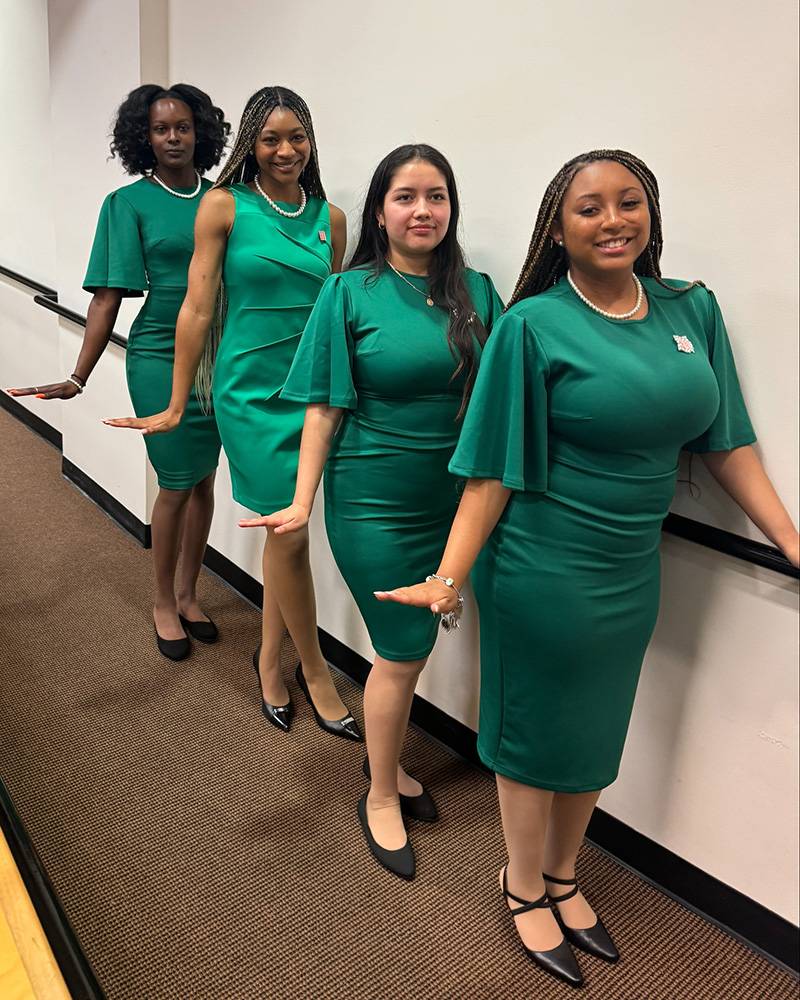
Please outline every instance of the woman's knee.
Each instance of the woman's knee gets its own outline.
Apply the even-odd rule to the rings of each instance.
[[[214,493],[215,473],[212,473],[194,486],[191,491],[194,496],[201,500],[208,501],[213,499]]]

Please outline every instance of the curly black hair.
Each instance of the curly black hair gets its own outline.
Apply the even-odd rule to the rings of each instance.
[[[166,88],[153,84],[144,84],[131,91],[119,107],[113,129],[113,136],[110,148],[112,157],[119,156],[126,172],[131,175],[144,174],[154,169],[157,163],[149,141],[149,113],[151,105],[157,100],[167,98],[177,99],[188,105],[193,114],[196,137],[194,168],[201,174],[220,163],[231,128],[220,108],[213,105],[209,95],[197,88],[187,84],[177,84]]]

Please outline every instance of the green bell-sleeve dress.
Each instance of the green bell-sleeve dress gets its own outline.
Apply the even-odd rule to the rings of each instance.
[[[126,377],[136,416],[143,417],[166,410],[171,396],[177,316],[187,290],[188,270],[193,252],[195,215],[202,195],[212,185],[204,179],[196,198],[177,198],[146,177],[108,194],[101,209],[83,288],[92,293],[99,288],[120,289],[128,298],[148,294],[131,328],[126,355]],[[220,440],[214,415],[204,413],[193,390],[180,425],[166,434],[144,436],[148,456],[157,473],[159,487],[175,490],[189,489],[213,473],[218,464]]]
[[[479,752],[483,761],[497,773],[536,787],[575,793],[607,787],[617,774],[644,655],[654,627],[659,603],[659,533],[674,492],[679,452],[728,450],[754,442],[723,320],[713,294],[700,285],[681,293],[644,278],[650,309],[645,319],[625,322],[604,318],[583,304],[563,279],[548,291],[515,304],[498,322],[484,352],[477,383],[450,468],[456,476],[499,479],[514,492],[472,573],[480,611],[481,665]]]
[[[448,315],[442,308],[426,306],[427,279],[408,274],[404,281],[387,268],[376,276],[362,268],[329,277],[306,326],[282,398],[307,403],[325,403],[346,410],[327,462],[324,481],[326,527],[333,555],[366,623],[374,650],[388,660],[405,661],[424,658],[432,651],[439,619],[426,610],[379,602],[372,591],[400,586],[437,570],[458,502],[457,484],[446,470],[461,428],[457,418],[464,382],[452,379],[456,363],[447,342]],[[503,307],[489,277],[467,268],[465,278],[475,311],[488,331]]]

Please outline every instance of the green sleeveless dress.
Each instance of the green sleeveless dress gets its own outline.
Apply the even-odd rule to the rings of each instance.
[[[143,417],[166,410],[171,396],[176,320],[186,293],[188,270],[193,252],[195,215],[202,195],[212,184],[203,179],[200,194],[191,200],[176,197],[145,177],[108,195],[102,206],[83,288],[91,293],[102,287],[121,289],[125,297],[148,295],[131,328],[126,356],[127,383],[136,416]],[[196,395],[192,391],[181,424],[168,434],[147,435],[144,439],[149,458],[157,473],[159,487],[176,490],[191,488],[211,474],[217,467],[221,444],[214,416],[203,413]]]
[[[214,368],[213,391],[217,421],[230,468],[234,500],[262,515],[288,506],[293,499],[305,406],[279,398],[302,332],[322,286],[331,271],[332,253],[328,202],[310,197],[303,214],[294,219],[278,215],[265,199],[241,183],[230,188],[235,204],[235,217],[224,260],[223,281],[227,299],[227,314]],[[289,211],[297,207],[278,203]]]
[[[714,295],[699,285],[680,295],[644,278],[650,313],[639,322],[606,319],[583,304],[563,279],[548,291],[517,303],[499,320],[484,352],[477,383],[450,468],[456,476],[498,479],[515,492],[476,565],[473,581],[480,609],[481,661],[479,752],[483,761],[497,773],[536,787],[574,793],[604,788],[617,776],[643,658],[659,611],[659,533],[674,492],[680,449],[703,453],[750,445],[756,439],[743,402],[726,330]]]
[[[377,653],[389,660],[405,661],[425,658],[434,646],[439,618],[426,610],[379,602],[372,593],[424,578],[438,567],[458,502],[457,484],[446,470],[461,429],[457,418],[464,382],[451,380],[456,364],[447,342],[448,315],[443,309],[427,307],[425,297],[386,267],[375,280],[369,271],[357,269],[329,277],[321,293],[304,333],[281,397],[305,403],[321,402],[347,409],[332,446],[324,477],[325,521],[333,556],[359,608]],[[468,269],[464,274],[475,310],[488,331],[502,311],[502,305],[489,277]],[[427,279],[409,275],[405,279],[427,295]]]

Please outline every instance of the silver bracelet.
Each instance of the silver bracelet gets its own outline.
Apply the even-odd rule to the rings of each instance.
[[[66,380],[72,383],[78,390],[79,395],[83,392],[85,385],[85,382],[83,386],[74,375],[70,375]]]
[[[448,577],[444,577],[438,574],[431,574],[426,577],[426,582],[433,580],[441,582],[454,590],[457,596],[457,605],[452,611],[440,614],[440,625],[444,632],[448,633],[460,627],[460,622],[459,620],[463,610],[464,600],[463,596],[455,584],[453,578]]]

